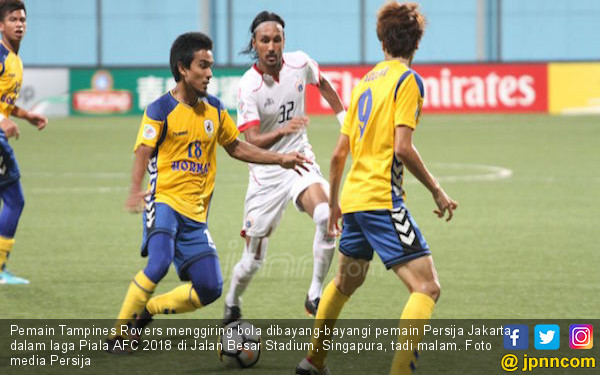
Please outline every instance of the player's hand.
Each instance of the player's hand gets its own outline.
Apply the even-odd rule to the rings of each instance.
[[[46,126],[48,122],[48,119],[44,116],[38,113],[33,112],[29,112],[26,119],[29,122],[33,125],[37,127],[38,130],[43,130]]]
[[[305,164],[312,164],[312,161],[307,158],[306,156],[301,153],[295,151],[280,155],[281,159],[279,163],[283,168],[288,169],[294,169],[295,172],[301,175],[300,169],[307,171],[309,170]]]
[[[4,132],[7,138],[15,137],[15,139],[19,139],[20,131],[16,123],[11,120],[8,118],[4,118],[0,123],[0,127]]]
[[[128,212],[133,213],[138,213],[143,212],[145,207],[145,203],[144,198],[151,193],[148,191],[141,190],[137,191],[131,191],[127,199],[125,204],[125,208]]]
[[[457,209],[458,203],[450,198],[442,188],[440,188],[433,194],[433,198],[435,202],[439,209],[433,211],[439,218],[443,218],[446,212],[448,212],[448,216],[446,221],[450,221],[453,216],[453,211]]]
[[[341,229],[339,223],[342,216],[341,209],[338,203],[333,205],[334,206],[330,206],[330,216],[328,220],[328,235],[331,237],[338,237],[341,233]]]
[[[282,134],[286,135],[294,133],[301,131],[307,127],[310,121],[308,117],[306,116],[297,116],[289,120],[285,126],[281,128]]]

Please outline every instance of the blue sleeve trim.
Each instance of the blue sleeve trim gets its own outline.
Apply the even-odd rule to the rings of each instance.
[[[424,98],[424,86],[422,78],[414,71],[413,70],[409,70],[404,73],[403,73],[398,82],[395,89],[394,96],[394,102],[396,99],[398,90],[405,79],[412,73],[415,78],[415,80],[418,86],[421,97],[422,98]]]
[[[413,71],[409,70],[402,74],[402,75],[399,79],[394,92],[394,102],[396,99],[398,90],[403,82],[408,76],[408,75],[412,73],[412,72]]]
[[[168,116],[174,109],[178,103],[169,93],[166,93],[160,97],[149,105],[146,110],[146,114],[150,119],[158,121],[166,121]]]
[[[413,74],[417,83],[420,92],[421,98],[424,98],[424,86],[423,81],[420,75],[414,71],[413,70]]]
[[[4,45],[5,44],[0,43],[0,63],[2,63],[2,69],[0,72],[0,76],[4,74],[5,70],[5,62],[7,57],[10,52]]]
[[[221,121],[221,111],[226,109],[225,108],[225,107],[221,100],[215,96],[208,94],[207,95],[207,102],[214,107],[217,108],[218,112],[219,121]]]

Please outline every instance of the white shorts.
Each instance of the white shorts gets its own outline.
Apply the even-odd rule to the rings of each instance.
[[[328,196],[329,190],[329,184],[321,174],[319,165],[314,161],[312,165],[307,165],[310,171],[300,170],[301,176],[293,170],[287,170],[283,169],[280,177],[274,182],[267,184],[261,184],[259,179],[254,178],[250,178],[245,201],[244,218],[242,229],[242,233],[252,237],[263,237],[271,233],[278,225],[290,200],[301,213],[303,210],[298,204],[297,200],[300,194],[310,186],[316,183],[320,183]]]

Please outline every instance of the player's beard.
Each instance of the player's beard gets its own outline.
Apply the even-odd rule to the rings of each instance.
[[[195,90],[197,95],[199,98],[203,98],[207,97],[208,94],[207,91]]]

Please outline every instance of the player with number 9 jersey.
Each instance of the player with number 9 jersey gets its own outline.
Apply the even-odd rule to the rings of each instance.
[[[405,196],[402,186],[404,173],[402,162],[394,157],[394,133],[397,123],[415,129],[419,121],[423,103],[424,89],[422,78],[414,71],[398,60],[380,61],[370,72],[366,74],[353,91],[351,103],[341,133],[348,136],[353,162],[342,189],[341,202],[342,213],[380,209],[390,210],[397,207]]]
[[[405,195],[402,187],[405,166],[430,192],[437,208],[434,212],[441,218],[448,214],[447,220],[451,219],[458,204],[448,196],[426,166],[412,141],[413,133],[419,121],[425,92],[422,78],[410,67],[425,27],[425,19],[415,3],[386,2],[379,11],[377,17],[377,35],[381,43],[384,59],[365,75],[353,90],[351,103],[331,159],[330,170],[330,197],[331,217],[328,224],[329,235],[340,234],[339,219],[343,220],[339,245],[340,254],[338,272],[333,281],[325,288],[313,329],[319,331],[336,321],[349,298],[365,280],[370,262],[376,252],[386,268],[392,270],[407,287],[410,295],[401,316],[398,342],[416,348],[423,337],[423,324],[430,319],[440,292],[440,287],[429,246],[404,202]],[[329,373],[325,363],[327,352],[322,337],[311,339],[311,348],[295,370],[297,375]],[[413,374],[417,365],[418,353],[412,350],[397,350],[389,373],[396,375]],[[345,181],[341,196],[339,190],[346,161],[350,153],[352,164]]]

